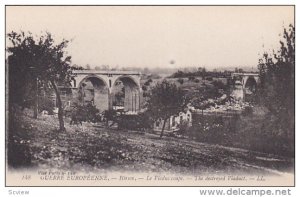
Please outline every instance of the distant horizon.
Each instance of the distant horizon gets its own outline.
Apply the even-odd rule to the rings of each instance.
[[[29,31],[37,35],[47,31],[53,35],[56,41],[64,39],[72,40],[67,49],[68,54],[72,56],[72,63],[84,67],[89,64],[93,68],[97,66],[108,65],[112,68],[116,67],[149,68],[179,69],[193,67],[204,67],[208,70],[232,68],[250,68],[257,69],[258,60],[264,52],[270,52],[279,49],[279,42],[282,37],[283,29],[294,23],[294,6],[288,6],[155,6],[74,6],[6,6],[6,33],[12,31]]]
[[[88,69],[83,67],[83,69],[91,70],[108,71],[123,71],[121,70],[130,71],[137,71],[142,73],[143,74],[150,74],[167,75],[171,75],[178,71],[189,72],[197,72],[195,71],[199,68],[204,68],[209,72],[225,72],[223,71],[235,72],[235,69],[241,69],[245,72],[257,72],[259,71],[257,66],[255,67],[236,67],[230,66],[228,67],[215,67],[217,68],[212,67],[207,69],[206,67],[185,67],[171,68],[151,67],[153,68],[143,67],[122,67],[116,68],[100,69],[90,68]],[[146,73],[145,69],[149,69],[148,70]]]
[[[220,70],[230,70],[238,68],[239,69],[249,69],[258,70],[258,64],[254,66],[233,66],[235,65],[227,66],[215,66],[217,67],[211,66],[188,66],[170,67],[163,67],[155,66],[151,67],[143,66],[136,67],[132,66],[120,66],[112,67],[108,65],[101,65],[104,66],[108,66],[108,68],[106,69],[101,68],[101,66],[93,66],[88,64],[84,65],[72,64],[74,66],[81,67],[85,69],[92,70],[111,70],[120,69],[118,70],[125,69],[140,69],[138,70],[145,69],[153,70],[157,69],[160,70],[164,69],[169,70],[173,70],[192,69],[204,68],[207,70],[215,70],[213,69]],[[88,65],[90,68],[85,67]],[[102,69],[97,68],[95,67],[99,67]]]

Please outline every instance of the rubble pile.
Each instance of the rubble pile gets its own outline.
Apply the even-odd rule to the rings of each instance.
[[[238,111],[236,112],[242,111],[247,107],[251,107],[251,105],[247,102],[243,102],[243,101],[232,98],[233,97],[228,98],[226,94],[223,94],[222,96],[216,99],[209,99],[205,101],[202,102],[201,105],[206,106],[208,106],[204,109],[196,109],[193,107],[191,107],[192,110],[196,112],[221,112],[234,111]]]

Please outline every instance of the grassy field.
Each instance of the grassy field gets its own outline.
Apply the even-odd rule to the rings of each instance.
[[[10,139],[8,147],[8,159],[9,165],[16,168],[26,166],[31,167],[48,168],[50,167],[63,169],[86,170],[108,170],[119,171],[121,170],[139,172],[173,172],[186,174],[203,173],[226,173],[279,174],[293,171],[294,160],[291,158],[243,149],[216,145],[197,142],[191,139],[182,139],[171,137],[164,137],[160,139],[157,133],[142,133],[135,131],[126,131],[106,128],[100,124],[96,125],[85,122],[83,126],[70,126],[66,119],[66,127],[67,131],[63,133],[56,131],[58,120],[52,116],[48,116],[40,117],[36,120],[25,114],[18,116],[17,124],[14,125],[14,130],[10,132]]]

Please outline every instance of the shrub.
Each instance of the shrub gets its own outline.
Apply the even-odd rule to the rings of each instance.
[[[144,84],[142,87],[143,92],[144,91],[148,90],[147,89],[147,88]]]
[[[149,86],[150,84],[147,80],[144,85],[145,86]]]
[[[194,76],[190,76],[189,75],[188,80],[191,81],[195,80],[195,77]]]
[[[99,111],[96,107],[96,106],[89,103],[85,105],[83,105],[75,103],[72,108],[71,115],[71,120],[70,124],[74,123],[77,124],[83,122],[93,122],[93,123],[101,121],[101,117]]]
[[[254,114],[253,113],[253,111],[252,107],[248,106],[246,107],[245,107],[244,111],[243,109],[242,115],[247,116]]]
[[[182,85],[184,83],[184,79],[180,78],[176,80]]]
[[[189,122],[187,121],[182,121],[178,126],[179,130],[176,132],[181,135],[187,134],[185,133],[188,132],[189,126]]]
[[[212,84],[218,89],[224,89],[222,90],[226,89],[226,85],[221,81],[213,81]]]
[[[206,77],[205,79],[209,81],[213,81],[213,78],[211,77]]]
[[[194,79],[195,84],[196,83],[199,83],[200,81],[200,80],[196,78],[197,79]]]
[[[15,168],[23,167],[27,167],[32,165],[32,157],[30,145],[30,130],[33,129],[29,125],[21,123],[21,117],[23,112],[17,107],[13,107],[9,114],[8,136],[7,143],[7,161],[9,166]]]
[[[145,113],[140,113],[142,114],[134,115],[128,115],[124,114],[119,116],[117,121],[118,123],[118,128],[121,129],[126,129],[135,130],[144,131],[147,129],[151,128],[152,122],[150,118],[149,114]]]
[[[27,141],[25,140],[23,140],[17,136],[10,135],[7,146],[8,150],[7,152],[8,160],[8,165],[15,168],[22,167],[30,166],[31,164],[31,154],[30,147]]]
[[[53,110],[54,108],[54,104],[52,100],[47,97],[41,97],[43,98],[39,98],[39,112],[41,112],[45,110],[46,112],[47,110],[49,115],[53,115],[54,114]]]

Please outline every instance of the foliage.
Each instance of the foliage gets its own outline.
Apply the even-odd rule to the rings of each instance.
[[[206,69],[204,68],[198,68],[198,70],[196,71],[185,71],[179,70],[172,74],[169,78],[191,78],[191,80],[196,77],[202,77],[200,78],[205,79],[206,77],[213,78],[211,77],[219,78],[223,78],[230,77],[230,75],[231,73],[227,71],[222,72],[212,71],[206,71]]]
[[[212,81],[213,81],[213,78],[211,77],[206,77],[205,80]]]
[[[245,107],[245,108],[242,113],[244,116],[248,116],[253,114],[253,110],[252,107],[249,106]]]
[[[184,79],[180,78],[176,80],[182,85],[184,83]]]
[[[8,165],[15,168],[30,166],[32,164],[31,161],[31,156],[30,142],[28,134],[24,131],[25,128],[20,125],[20,122],[11,119],[9,127],[12,132],[8,133],[7,148],[7,157]]]
[[[104,114],[104,118],[107,120],[115,120],[117,116],[117,111],[115,110],[106,110],[102,113]]]
[[[161,77],[161,76],[155,73],[151,73],[150,75],[147,75],[147,79],[151,80],[154,79],[160,79]],[[150,81],[150,83],[151,83],[151,82]]]
[[[188,79],[190,81],[194,81],[195,79],[195,77],[193,76],[189,76]]]
[[[118,119],[118,128],[120,129],[124,129],[135,130],[144,131],[147,129],[151,128],[152,123],[151,118],[150,118],[148,113],[144,112],[137,115],[130,115],[122,114]]]
[[[273,144],[272,138],[266,139],[261,135],[253,139],[260,131],[255,134],[253,128],[251,138],[248,135],[240,137],[240,133],[234,137],[226,144],[231,148],[207,143],[206,139],[200,138],[196,139],[205,143],[200,143],[192,139],[188,140],[177,139],[169,137],[164,139],[159,139],[147,134],[142,136],[138,133],[134,132],[121,132],[113,129],[97,127],[88,124],[84,133],[73,127],[68,126],[68,132],[60,133],[53,133],[55,117],[51,116],[35,119],[23,115],[19,121],[18,131],[19,131],[17,144],[27,144],[18,149],[19,153],[15,155],[11,154],[6,157],[12,161],[21,161],[19,167],[33,167],[36,165],[42,165],[46,168],[66,170],[75,168],[78,170],[124,170],[132,172],[146,172],[164,173],[168,172],[175,173],[205,173],[214,172],[225,173],[242,170],[246,172],[268,173],[270,171],[264,168],[278,170],[284,172],[291,172],[294,162],[293,156],[289,158],[279,147],[286,141],[277,141],[282,143]],[[243,150],[231,147],[234,146],[247,148],[250,140],[253,146],[248,150]],[[252,119],[245,119],[244,123],[255,122],[252,126],[258,124]],[[245,128],[245,125],[241,124],[240,127],[245,129],[245,135],[251,131]],[[276,149],[263,149],[267,147],[276,147]],[[25,165],[22,160],[31,161]],[[268,150],[272,150],[274,154],[268,154]],[[250,150],[258,150],[266,152],[256,152]],[[23,153],[27,157],[20,157]]]
[[[49,115],[53,115],[54,114],[53,109],[54,109],[54,105],[53,101],[50,98],[46,97],[39,97],[39,103],[38,101],[39,107],[39,112],[45,111],[44,110],[48,112]]]
[[[225,90],[227,88],[225,84],[221,81],[217,80],[218,81],[213,81],[212,83],[216,89],[221,89]]]
[[[32,163],[32,157],[30,145],[30,141],[31,135],[26,131],[32,129],[32,125],[23,125],[21,120],[20,115],[22,111],[20,106],[15,104],[11,106],[11,110],[9,114],[9,120],[7,137],[8,136],[6,143],[7,141],[6,147],[7,145],[7,161],[9,166],[15,168],[23,167],[27,167],[31,165]]]
[[[195,84],[196,83],[199,83],[201,81],[198,79],[194,79]]]
[[[124,85],[121,89],[121,91],[117,91],[114,96],[115,97],[114,104],[115,105],[123,105],[124,103],[125,93],[125,89]]]
[[[23,32],[20,33],[13,32],[6,34],[11,44],[7,49],[10,54],[8,58],[9,82],[9,89],[14,91],[9,91],[9,104],[15,103],[23,106],[25,100],[26,101],[31,99],[29,95],[34,95],[33,93],[38,90],[37,85],[52,87],[55,92],[57,98],[57,102],[59,110],[58,114],[60,127],[61,131],[65,130],[63,118],[63,110],[60,96],[58,88],[58,85],[69,85],[73,77],[71,62],[71,56],[67,56],[64,50],[67,46],[69,42],[68,40],[63,40],[57,44],[50,33],[47,33],[39,37],[35,37],[30,33],[26,34]],[[30,90],[29,92],[25,92],[25,90]]]
[[[84,105],[76,103],[74,103],[72,107],[71,116],[71,120],[70,124],[81,124],[81,122],[94,122],[92,123],[98,122],[101,120],[100,113],[96,106],[91,104],[92,103],[88,103]]]
[[[159,83],[156,84],[156,86],[152,88],[150,97],[146,105],[148,111],[146,112],[151,114],[151,116],[154,120],[158,120],[160,118],[164,121],[164,125],[160,136],[162,137],[166,120],[171,117],[170,116],[178,114],[179,112],[183,110],[186,105],[187,100],[185,98],[183,91],[177,87],[174,83],[171,83],[165,80],[163,82]]]
[[[189,127],[189,122],[185,120],[184,120],[180,122],[178,126],[179,130],[176,132],[181,135],[185,135],[188,131]]]
[[[293,138],[294,124],[295,92],[295,30],[294,26],[290,25],[289,30],[285,29],[284,28],[283,39],[280,43],[281,47],[277,52],[273,52],[273,54],[269,54],[265,53],[263,57],[259,61],[259,65],[258,65],[261,83],[259,87],[258,96],[262,104],[266,106],[270,110],[270,115],[275,117],[274,122],[277,131],[279,135],[283,134],[292,138]]]
[[[142,88],[143,91],[147,91],[147,86],[143,85]]]
[[[147,80],[144,85],[147,86],[149,86],[153,81],[151,78]]]

